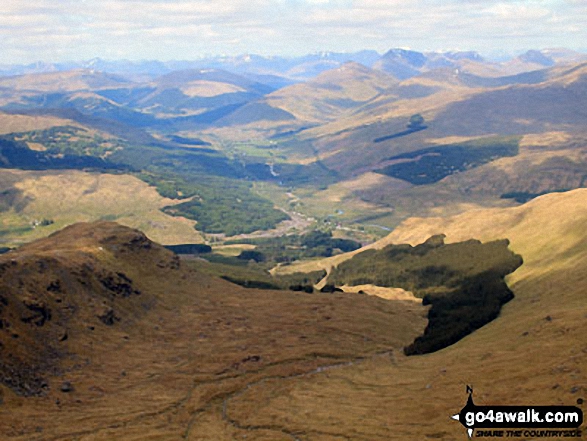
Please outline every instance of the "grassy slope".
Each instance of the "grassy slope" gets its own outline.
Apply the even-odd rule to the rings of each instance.
[[[370,69],[357,63],[348,63],[338,68],[330,70],[307,82],[289,86],[272,93],[266,97],[267,103],[274,107],[280,108],[294,114],[300,121],[315,122],[330,121],[345,113],[348,109],[355,108],[376,97],[396,84],[396,80],[384,73]]]
[[[293,202],[300,210],[315,217],[322,217],[333,216],[332,221],[350,221],[368,215],[387,213],[391,210],[387,207],[383,207],[361,200],[354,192],[375,188],[383,188],[388,189],[393,185],[406,188],[408,184],[383,175],[371,173],[366,174],[331,185],[325,190],[317,191],[313,189],[297,189],[291,194],[300,199],[299,203]]]
[[[417,242],[431,231],[443,231],[447,236],[447,241],[452,242],[471,237],[475,237],[483,241],[501,237],[510,238],[512,250],[524,257],[524,265],[510,277],[509,282],[512,286],[529,277],[541,277],[550,272],[561,271],[573,266],[578,260],[587,256],[583,255],[587,250],[584,240],[585,232],[582,226],[587,216],[585,205],[587,198],[587,189],[580,189],[564,193],[545,195],[519,207],[503,209],[476,210],[446,219],[433,218],[427,219],[410,219],[384,240],[388,242]]]
[[[584,185],[587,161],[587,139],[584,133],[570,133],[561,131],[525,135],[521,140],[519,154],[514,157],[505,157],[463,174],[453,176],[445,180],[443,187],[458,190],[468,189],[472,194],[498,196],[509,191],[525,191],[536,193],[543,191],[577,188]]]
[[[500,199],[501,195],[510,192],[523,192],[536,193],[581,187],[585,185],[587,157],[585,135],[565,132],[546,132],[527,135],[522,138],[518,156],[501,158],[476,168],[452,175],[434,184],[409,188],[401,188],[372,186],[355,191],[355,195],[375,204],[393,206],[394,211],[393,215],[377,222],[390,227],[394,227],[406,218],[416,216],[420,217],[453,215],[468,210],[472,207],[510,206],[512,202]]]
[[[145,440],[150,439],[229,440],[246,438],[258,440],[331,440],[348,439],[363,441],[398,439],[419,440],[429,438],[456,440],[466,436],[461,426],[448,418],[465,404],[465,384],[473,384],[477,404],[572,404],[586,393],[584,368],[587,358],[584,296],[587,234],[585,229],[587,190],[545,196],[516,209],[478,210],[451,219],[410,220],[385,241],[418,242],[435,232],[444,231],[451,242],[475,236],[485,240],[508,236],[513,250],[524,255],[525,263],[509,280],[517,297],[504,307],[500,318],[455,345],[431,355],[407,358],[396,354],[372,355],[384,347],[395,347],[409,335],[395,334],[416,318],[396,304],[366,296],[310,295],[248,291],[194,273],[179,277],[170,270],[153,270],[147,259],[132,270],[134,259],[118,262],[125,273],[138,282],[145,295],[164,300],[166,308],[153,310],[148,321],[125,322],[109,331],[102,329],[91,350],[83,335],[70,336],[70,349],[84,350],[90,363],[83,370],[73,369],[66,376],[49,382],[54,387],[47,398],[21,399],[2,388],[4,404],[0,410],[2,432],[9,439]],[[64,378],[74,383],[77,392],[67,395],[54,390]],[[96,253],[97,246],[87,239],[82,244],[86,252]],[[317,365],[332,364],[330,370],[314,371]],[[72,245],[60,240],[62,252]],[[48,250],[38,244],[30,250]],[[116,263],[113,255],[102,261]],[[174,289],[169,290],[169,280],[174,279]]]
[[[178,439],[209,440],[238,439],[273,440],[290,439],[277,425],[252,432],[235,424],[223,412],[224,405],[253,385],[280,379],[319,375],[319,367],[349,363],[353,360],[386,351],[397,351],[423,329],[423,308],[413,302],[389,302],[365,295],[357,302],[355,296],[342,294],[314,295],[299,293],[247,290],[198,272],[172,266],[170,253],[155,245],[148,245],[140,234],[109,223],[75,225],[53,237],[33,244],[0,259],[0,264],[17,259],[18,265],[2,265],[6,280],[13,281],[36,268],[42,259],[44,271],[26,282],[30,294],[54,309],[53,319],[40,328],[19,324],[20,342],[34,335],[49,335],[62,325],[61,316],[66,315],[69,338],[64,341],[49,340],[62,354],[58,367],[63,376],[47,375],[50,389],[46,397],[22,399],[0,385],[0,432],[5,440],[174,440]],[[124,272],[141,294],[113,298],[114,307],[121,320],[110,327],[100,323],[91,312],[97,306],[78,301],[93,294],[84,283],[89,277],[79,279],[80,269],[94,271],[100,279],[109,271]],[[27,348],[2,333],[5,350],[26,352]],[[23,292],[13,286],[4,290],[11,309]],[[60,280],[61,291],[56,294],[45,291],[45,282]],[[72,381],[75,392],[64,393],[59,390],[63,381]],[[260,409],[261,403],[249,403],[251,408]],[[71,303],[78,305],[72,310],[67,306]]]
[[[522,136],[518,156],[504,157],[472,169],[466,170],[447,177],[438,182],[422,186],[413,186],[406,182],[390,178],[377,180],[367,179],[372,173],[363,174],[331,186],[326,190],[307,193],[300,191],[295,192],[304,205],[302,209],[317,215],[332,214],[337,209],[344,210],[347,215],[336,217],[345,221],[360,218],[355,214],[359,210],[375,212],[387,210],[390,214],[365,224],[377,224],[393,228],[409,217],[446,216],[457,214],[478,207],[513,206],[512,201],[501,199],[501,195],[511,192],[521,192],[536,193],[576,188],[586,185],[587,143],[585,134],[560,131],[550,131]],[[420,145],[462,142],[464,138],[427,138],[425,132],[415,135],[423,138]],[[398,142],[398,147],[406,148],[412,145],[412,141]],[[341,201],[350,203],[348,209],[341,207]]]
[[[129,81],[119,76],[88,70],[78,69],[64,72],[56,72],[40,73],[6,77],[0,78],[0,86],[13,89],[16,91],[37,91],[42,92],[73,91],[106,88],[110,87],[125,86]]]
[[[367,249],[380,249],[392,243],[409,243],[413,245],[421,243],[432,235],[443,233],[447,235],[446,243],[456,242],[473,238],[483,241],[505,238],[510,239],[512,250],[523,256],[525,264],[515,274],[526,270],[532,264],[532,256],[539,258],[546,256],[549,249],[558,246],[547,263],[547,267],[554,262],[560,262],[560,256],[564,254],[564,242],[560,237],[572,239],[574,247],[579,230],[573,231],[587,216],[587,212],[580,202],[587,199],[587,189],[578,189],[570,192],[545,195],[518,207],[496,208],[474,208],[452,217],[411,218],[403,222],[394,232],[382,239],[359,250],[325,259],[308,262],[301,262],[284,267],[273,268],[275,273],[284,273],[314,271],[318,269],[328,270],[358,253]],[[565,213],[564,219],[557,216],[558,212]],[[519,249],[517,243],[527,244],[527,248],[523,246]],[[552,231],[548,237],[544,235],[544,231]],[[560,239],[549,240],[550,236]]]
[[[401,439],[458,439],[464,435],[462,427],[448,417],[465,404],[465,384],[471,384],[475,387],[476,404],[573,404],[587,393],[584,367],[587,363],[585,291],[586,282],[584,269],[587,264],[587,233],[583,227],[587,216],[587,190],[577,190],[570,193],[547,195],[518,208],[477,210],[447,219],[411,219],[378,245],[393,242],[417,243],[434,233],[445,232],[449,241],[458,241],[472,237],[484,240],[509,237],[513,251],[524,255],[525,264],[508,279],[516,297],[503,308],[500,318],[453,346],[433,354],[413,358],[373,359],[362,365],[306,380],[252,388],[231,405],[230,413],[239,423],[254,426],[278,421],[290,430],[303,427],[325,435],[306,439],[335,439],[343,434],[354,440]],[[251,412],[244,403],[254,397],[265,404],[266,413]]]
[[[303,132],[299,138],[307,142],[312,141],[326,165],[344,173],[362,173],[365,167],[371,167],[383,158],[424,147],[427,138],[440,138],[448,136],[469,137],[473,136],[539,133],[547,131],[581,129],[586,119],[581,97],[584,92],[587,67],[578,64],[574,69],[554,68],[545,72],[543,83],[528,85],[516,85],[493,88],[471,88],[451,83],[451,79],[435,80],[423,77],[417,77],[402,83],[403,87],[414,86],[434,88],[435,93],[422,97],[393,97],[385,95],[376,98],[363,107],[334,121]],[[428,130],[375,145],[372,140],[402,131],[410,115],[421,113],[427,121]]]
[[[4,188],[15,188],[20,190],[22,199],[27,202],[22,208],[0,213],[0,224],[6,232],[1,238],[6,245],[15,245],[43,237],[72,223],[103,219],[115,220],[122,224],[141,229],[151,238],[166,244],[181,243],[200,243],[202,239],[198,232],[193,228],[194,222],[181,218],[172,217],[161,212],[160,208],[178,202],[161,197],[154,188],[132,176],[89,173],[79,171],[41,172],[32,172],[13,170],[1,170],[5,182]],[[32,229],[28,228],[33,220],[51,219],[55,221],[54,225]],[[26,228],[22,233],[18,233],[18,228]],[[17,182],[10,183],[9,177]]]
[[[49,116],[36,116],[16,115],[6,114],[0,112],[0,134],[6,134],[24,132],[35,130],[43,130],[59,126],[77,126],[77,124],[70,120]]]

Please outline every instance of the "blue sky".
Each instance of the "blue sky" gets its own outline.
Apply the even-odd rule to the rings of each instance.
[[[364,49],[373,49],[383,52],[395,46],[419,50],[476,50],[485,55],[520,52],[532,48],[565,47],[578,50],[587,49],[587,0],[253,0],[34,0],[3,0],[0,4],[0,63],[26,63],[39,60],[48,61],[82,60],[98,57],[110,59],[193,59],[206,55],[257,53],[291,56],[326,50],[348,52]]]

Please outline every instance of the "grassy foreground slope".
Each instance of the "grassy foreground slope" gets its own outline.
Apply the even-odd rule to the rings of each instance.
[[[0,257],[0,318],[3,324],[0,333],[0,433],[3,440],[228,440],[232,439],[279,440],[293,439],[288,430],[272,423],[260,428],[241,427],[227,412],[231,401],[256,385],[323,375],[372,357],[387,357],[411,341],[424,328],[423,308],[413,302],[390,302],[370,296],[359,298],[348,293],[316,295],[283,291],[249,290],[185,267],[171,252],[149,241],[141,232],[112,223],[77,224]],[[263,403],[256,401],[246,404],[249,411],[262,410]]]
[[[475,236],[485,240],[509,237],[512,250],[523,255],[526,263],[508,279],[516,297],[504,307],[499,318],[449,348],[425,356],[403,357],[396,349],[422,330],[422,310],[411,302],[391,302],[369,296],[349,294],[314,295],[297,293],[245,290],[222,281],[174,266],[170,256],[135,232],[107,224],[75,227],[1,258],[3,266],[8,311],[13,311],[24,291],[14,288],[16,279],[27,273],[25,304],[54,308],[53,320],[40,327],[17,321],[21,342],[28,342],[35,333],[43,334],[58,351],[57,375],[48,375],[45,397],[24,398],[1,386],[0,430],[7,440],[233,440],[237,439],[325,441],[342,440],[436,439],[459,440],[466,436],[463,427],[449,418],[465,405],[465,385],[473,384],[477,404],[529,405],[574,404],[587,393],[584,368],[587,364],[585,277],[587,233],[583,227],[587,218],[587,189],[567,193],[543,196],[521,207],[501,210],[478,210],[452,218],[411,220],[385,241],[418,243],[433,233],[444,232],[450,242]],[[99,302],[67,312],[67,305],[89,293],[76,279],[81,269],[106,288],[123,292],[107,300],[120,320],[108,325],[92,312]],[[13,341],[5,329],[2,341],[6,348],[28,348]],[[63,324],[68,325],[68,339],[63,340]],[[44,272],[38,273],[39,261],[44,262]]]
[[[475,237],[485,241],[506,237],[511,241],[511,250],[524,256],[524,264],[507,280],[516,297],[504,307],[499,318],[453,346],[432,354],[391,360],[374,359],[361,365],[300,382],[252,388],[229,407],[229,414],[241,424],[254,426],[282,420],[291,431],[301,427],[328,435],[301,439],[338,439],[369,440],[400,439],[421,440],[426,438],[457,440],[466,436],[461,426],[448,417],[461,409],[465,401],[465,384],[474,385],[477,405],[490,404],[566,404],[573,405],[587,394],[586,369],[587,361],[587,309],[585,305],[587,252],[587,232],[583,227],[587,218],[587,190],[580,189],[568,193],[547,195],[517,208],[477,210],[447,219],[411,219],[380,243],[379,247],[389,243],[419,243],[431,235],[443,232],[451,242]],[[253,398],[265,403],[265,413],[246,411],[245,402]]]

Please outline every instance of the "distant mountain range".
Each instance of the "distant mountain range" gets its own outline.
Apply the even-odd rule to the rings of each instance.
[[[81,168],[98,163],[109,169],[139,171],[154,167],[159,174],[183,174],[172,191],[162,184],[169,176],[158,176],[161,195],[178,197],[177,189],[205,175],[224,179],[269,181],[284,188],[308,186],[322,191],[310,216],[320,215],[340,197],[328,193],[330,184],[351,181],[336,190],[357,203],[357,211],[335,208],[332,213],[343,212],[349,222],[363,222],[365,210],[391,213],[386,229],[412,214],[427,215],[439,205],[459,211],[465,202],[487,205],[526,200],[546,192],[561,191],[584,186],[587,179],[585,155],[587,116],[584,105],[587,80],[587,55],[563,49],[534,50],[502,63],[489,62],[475,52],[424,53],[394,48],[383,55],[368,50],[352,54],[323,53],[292,59],[256,56],[214,58],[190,62],[107,62],[100,59],[74,65],[34,65],[20,68],[29,74],[0,76],[0,118],[8,143],[0,160],[4,167],[16,167],[22,163],[12,142],[26,142],[28,167]],[[298,202],[293,196],[287,208]],[[390,186],[382,191],[382,180]],[[156,148],[147,155],[145,148]],[[416,206],[413,201],[428,201]]]
[[[322,52],[296,57],[268,56],[249,54],[237,56],[221,56],[205,57],[195,60],[176,60],[168,61],[146,60],[139,61],[94,59],[59,63],[39,62],[26,65],[0,65],[0,75],[4,76],[66,71],[78,69],[85,69],[118,74],[137,80],[153,79],[159,76],[178,70],[201,69],[218,69],[254,77],[258,81],[278,88],[295,81],[303,81],[349,62],[354,62],[393,74],[399,79],[405,79],[425,71],[442,67],[459,67],[464,64],[477,63],[503,67],[511,72],[551,66],[557,63],[577,62],[587,59],[586,54],[562,48],[558,49],[531,50],[513,59],[500,63],[496,63],[486,59],[473,51],[421,52],[403,49],[391,49],[383,55],[373,50],[366,50],[348,53]]]
[[[364,116],[373,113],[373,109],[401,100],[423,98],[449,88],[492,88],[515,84],[534,84],[543,82],[548,74],[546,69],[587,60],[587,55],[563,49],[533,50],[505,63],[488,62],[476,52],[419,52],[402,49],[393,49],[382,55],[372,50],[346,54],[326,52],[295,58],[252,56],[206,58],[195,61],[107,61],[99,59],[76,63],[37,63],[26,66],[3,66],[0,72],[0,108],[13,112],[48,109],[74,109],[83,114],[111,120],[137,127],[184,129],[192,127],[246,125],[263,121],[280,125],[308,126],[328,122],[359,110]]]
[[[204,58],[190,61],[155,61],[105,60],[98,58],[80,62],[54,63],[39,62],[27,65],[8,65],[0,66],[0,75],[20,75],[25,74],[67,71],[77,69],[83,69],[114,73],[141,80],[152,79],[179,70],[206,69],[217,69],[264,78],[266,83],[273,76],[281,77],[282,86],[295,80],[305,80],[350,61],[358,62],[371,67],[381,56],[378,52],[367,50],[353,53],[344,53],[324,52],[291,58],[276,56],[264,56],[250,54],[232,57],[221,56]]]

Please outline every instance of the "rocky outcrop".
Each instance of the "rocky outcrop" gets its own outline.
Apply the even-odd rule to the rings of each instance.
[[[46,379],[47,375],[59,373],[64,359],[73,352],[71,345],[87,338],[88,333],[110,332],[127,321],[134,320],[146,311],[146,306],[156,303],[155,299],[143,294],[136,281],[144,274],[156,274],[163,271],[174,271],[180,266],[176,255],[161,246],[150,241],[143,233],[114,223],[99,222],[73,225],[46,238],[0,256],[0,382],[18,394],[26,396],[41,395],[50,387]]]

